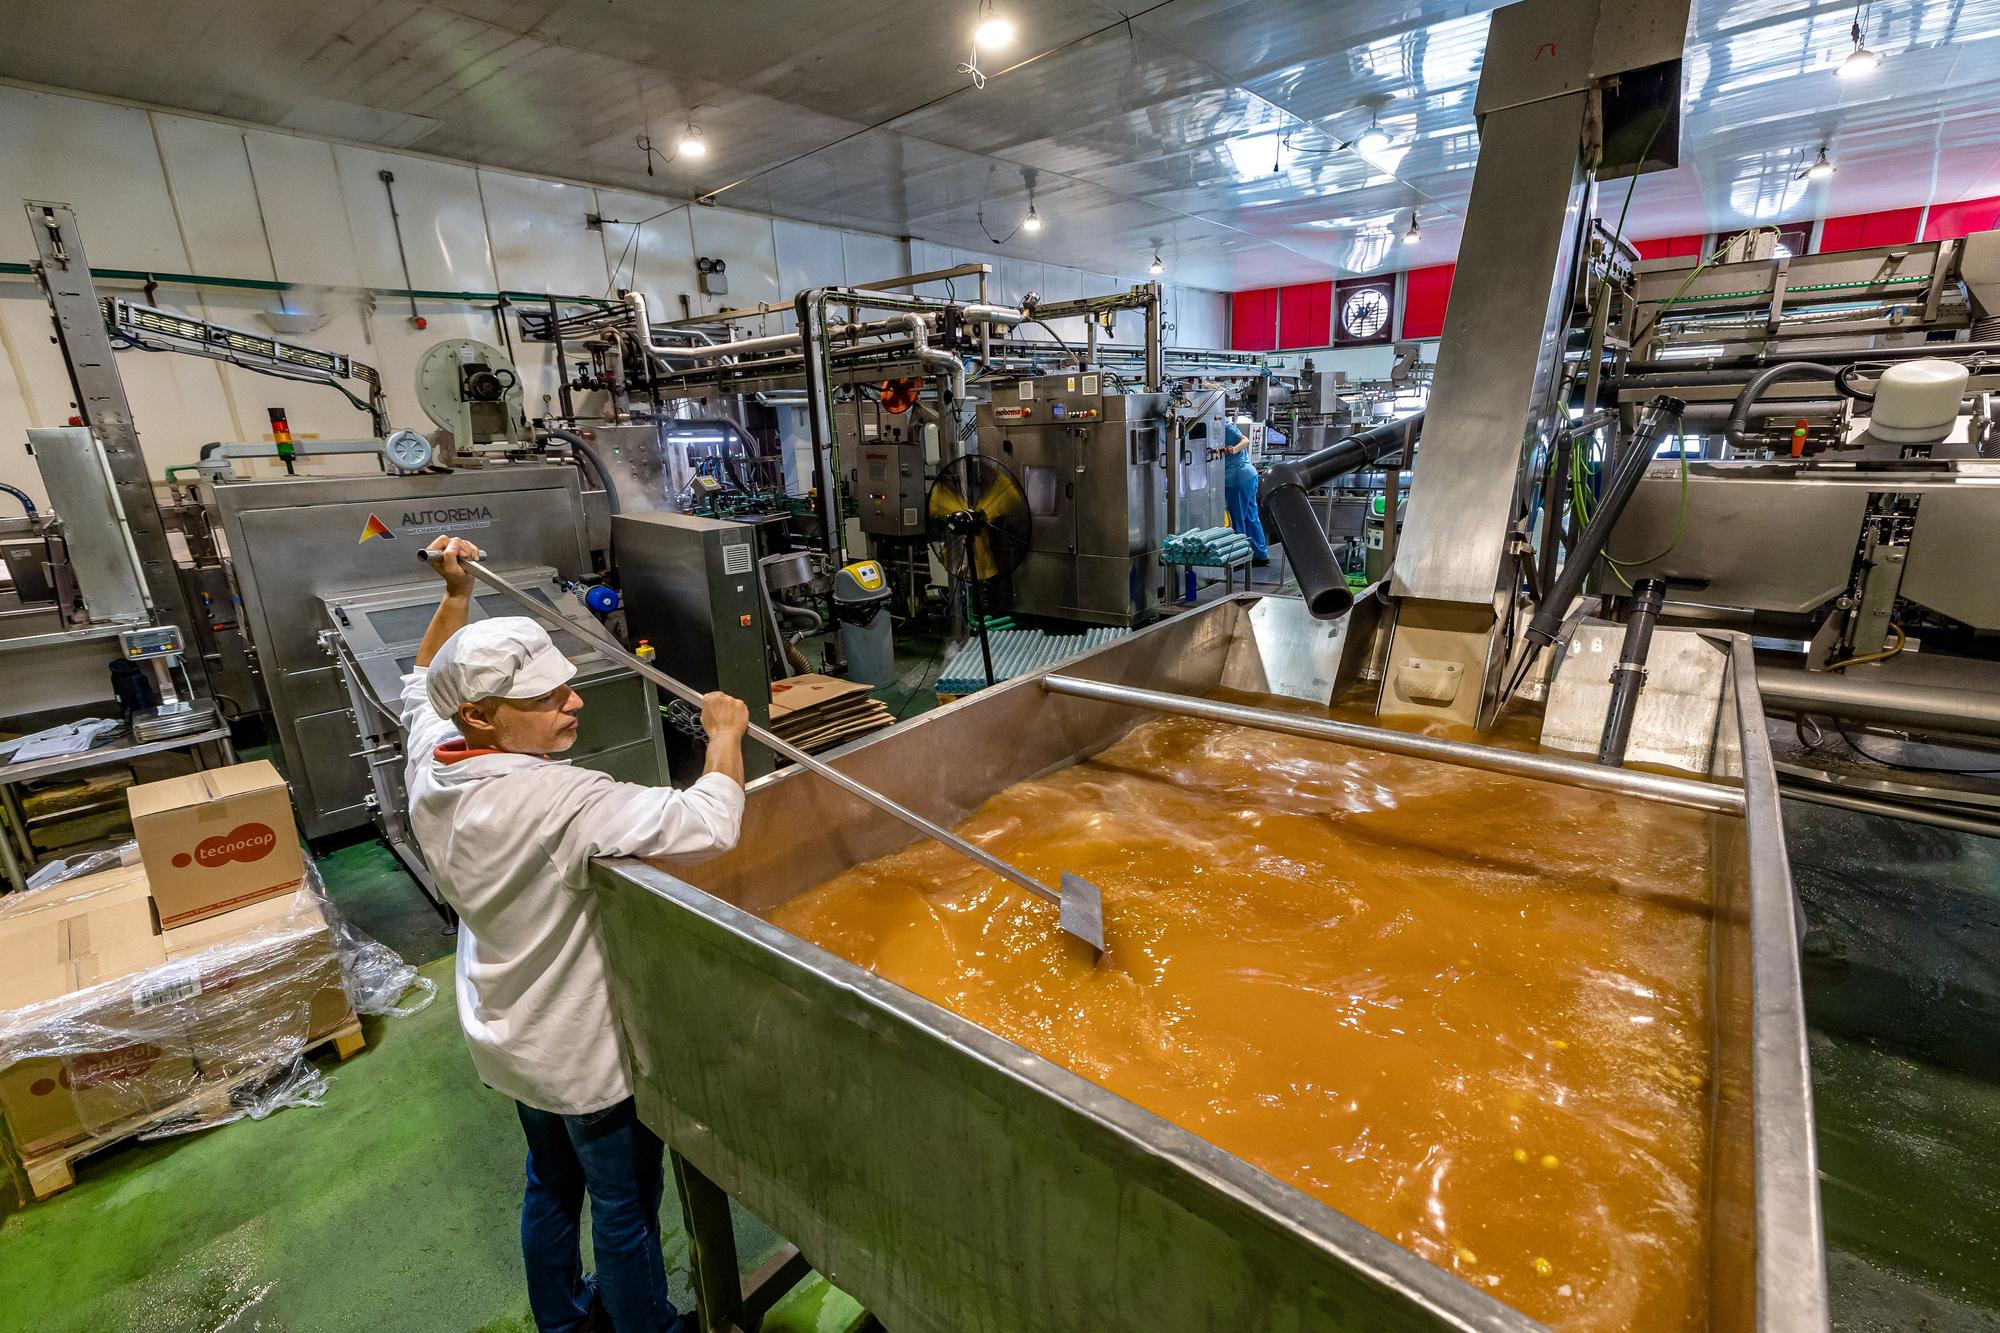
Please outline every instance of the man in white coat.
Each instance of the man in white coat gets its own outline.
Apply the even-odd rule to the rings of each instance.
[[[484,1083],[515,1100],[528,1145],[521,1231],[531,1309],[541,1333],[572,1333],[608,1325],[621,1333],[654,1333],[693,1327],[668,1300],[658,1224],[664,1184],[662,1142],[638,1121],[606,990],[606,964],[586,868],[595,855],[699,859],[729,850],[737,840],[744,803],[741,743],[749,717],[742,701],[712,692],[701,709],[708,742],[705,774],[685,791],[624,783],[553,757],[574,743],[582,701],[566,684],[575,670],[534,620],[512,616],[468,624],[473,579],[457,562],[478,550],[459,538],[433,541],[446,592],[404,681],[401,716],[409,738],[407,781],[413,830],[443,897],[460,914],[456,966],[457,1007],[475,1068]],[[581,1205],[587,1192],[591,1202],[595,1278],[583,1274],[579,1245]]]

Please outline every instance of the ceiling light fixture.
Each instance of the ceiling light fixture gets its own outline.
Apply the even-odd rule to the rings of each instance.
[[[1377,113],[1371,113],[1371,124],[1355,141],[1354,146],[1364,154],[1378,153],[1388,148],[1392,141],[1390,135],[1378,125]]]
[[[1881,65],[1881,57],[1866,46],[1864,29],[1862,23],[1865,1],[1857,5],[1855,18],[1851,28],[1851,37],[1853,48],[1837,70],[1839,76],[1849,78],[1865,77],[1876,71]]]
[[[1021,225],[1021,229],[1030,233],[1037,233],[1041,230],[1043,225],[1038,216],[1035,206],[1031,200],[1028,211]]]
[[[973,40],[976,48],[990,50],[1006,47],[1014,40],[1015,28],[1012,21],[995,10],[991,0],[984,0],[981,6]]]
[[[1148,269],[1149,275],[1158,276],[1164,273],[1165,266],[1159,254],[1155,251]]]
[[[1797,174],[1796,179],[1826,180],[1835,173],[1835,167],[1829,158],[1827,146],[1823,144],[1819,149],[1816,160]]]
[[[1413,245],[1419,242],[1420,236],[1417,212],[1414,208],[1411,213],[1410,225],[1402,237],[1402,243],[1406,245]]]
[[[686,126],[677,148],[678,155],[694,158],[704,157],[708,151],[701,128],[691,120]]]

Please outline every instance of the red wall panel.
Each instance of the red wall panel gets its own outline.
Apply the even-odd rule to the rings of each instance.
[[[1437,338],[1442,331],[1455,269],[1454,263],[1409,270],[1406,275],[1402,330],[1400,336],[1405,339]]]
[[[1975,232],[2000,228],[2000,196],[1986,198],[1952,203],[1934,203],[1931,207],[1921,238],[1927,241],[1954,239]]]
[[[1906,244],[1916,240],[1921,208],[1907,208],[1829,218],[1823,223],[1819,252],[1825,253],[1887,245]]]
[[[1232,350],[1269,351],[1277,348],[1278,288],[1266,288],[1232,293],[1230,338]]]
[[[1686,235],[1635,241],[1634,246],[1643,261],[1672,257],[1698,256],[1703,254],[1705,234]]]
[[[1278,290],[1278,347],[1282,349],[1325,347],[1332,342],[1332,314],[1333,282],[1326,281],[1284,286]]]

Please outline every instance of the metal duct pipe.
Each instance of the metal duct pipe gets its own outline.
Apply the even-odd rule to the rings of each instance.
[[[1422,431],[1423,413],[1372,428],[1299,460],[1275,465],[1264,477],[1260,503],[1265,523],[1277,532],[1311,614],[1318,619],[1334,619],[1351,609],[1353,598],[1306,492],[1338,476],[1363,468],[1403,449],[1406,440],[1414,441]]]
[[[1605,766],[1574,759],[1495,748],[1416,734],[1059,675],[1044,676],[1042,685],[1051,692],[1176,715],[1245,726],[1404,756],[1586,789],[1636,796],[1691,808],[1740,815],[1745,811],[1743,790],[1692,779]]]
[[[900,317],[902,322],[909,332],[912,349],[917,359],[935,367],[949,375],[953,404],[961,402],[965,398],[966,379],[964,366],[955,355],[944,351],[931,349],[928,345],[926,320],[920,315],[913,313]]]
[[[1767,711],[1790,714],[1816,713],[1972,736],[2000,737],[2000,692],[1944,688],[1771,666],[1759,666],[1757,679]]]
[[[1823,377],[1830,380],[1836,378],[1840,368],[1807,361],[1781,362],[1767,368],[1748,381],[1737,396],[1725,423],[1725,436],[1730,447],[1742,450],[1751,447],[1747,437],[1750,410],[1765,390],[1780,380]]]
[[[959,308],[960,317],[970,323],[994,324],[1010,328],[1024,321],[1024,312],[1016,308],[984,303],[975,303]]]
[[[652,330],[646,300],[643,294],[635,290],[627,290],[620,293],[621,297],[633,311],[635,332],[641,350],[653,350],[652,339]]]

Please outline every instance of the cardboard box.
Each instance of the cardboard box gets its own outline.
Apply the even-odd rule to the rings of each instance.
[[[194,1057],[205,1079],[224,1080],[286,1059],[347,1023],[353,1016],[336,952],[317,900],[307,893],[264,900],[166,932],[167,975],[179,976]]]
[[[0,1010],[10,1010],[40,1002],[164,962],[166,957],[143,870],[135,865],[83,876],[42,889],[0,897]]]
[[[161,925],[169,929],[291,891],[305,873],[286,783],[269,762],[261,760],[135,786],[127,791],[134,831]]]
[[[133,867],[115,869],[0,900],[0,1084],[0,1118],[24,1155],[69,1143],[171,1105],[195,1087],[196,1075],[180,1018],[170,1011],[135,1009],[135,987],[165,959],[164,941],[155,928],[143,870]]]

